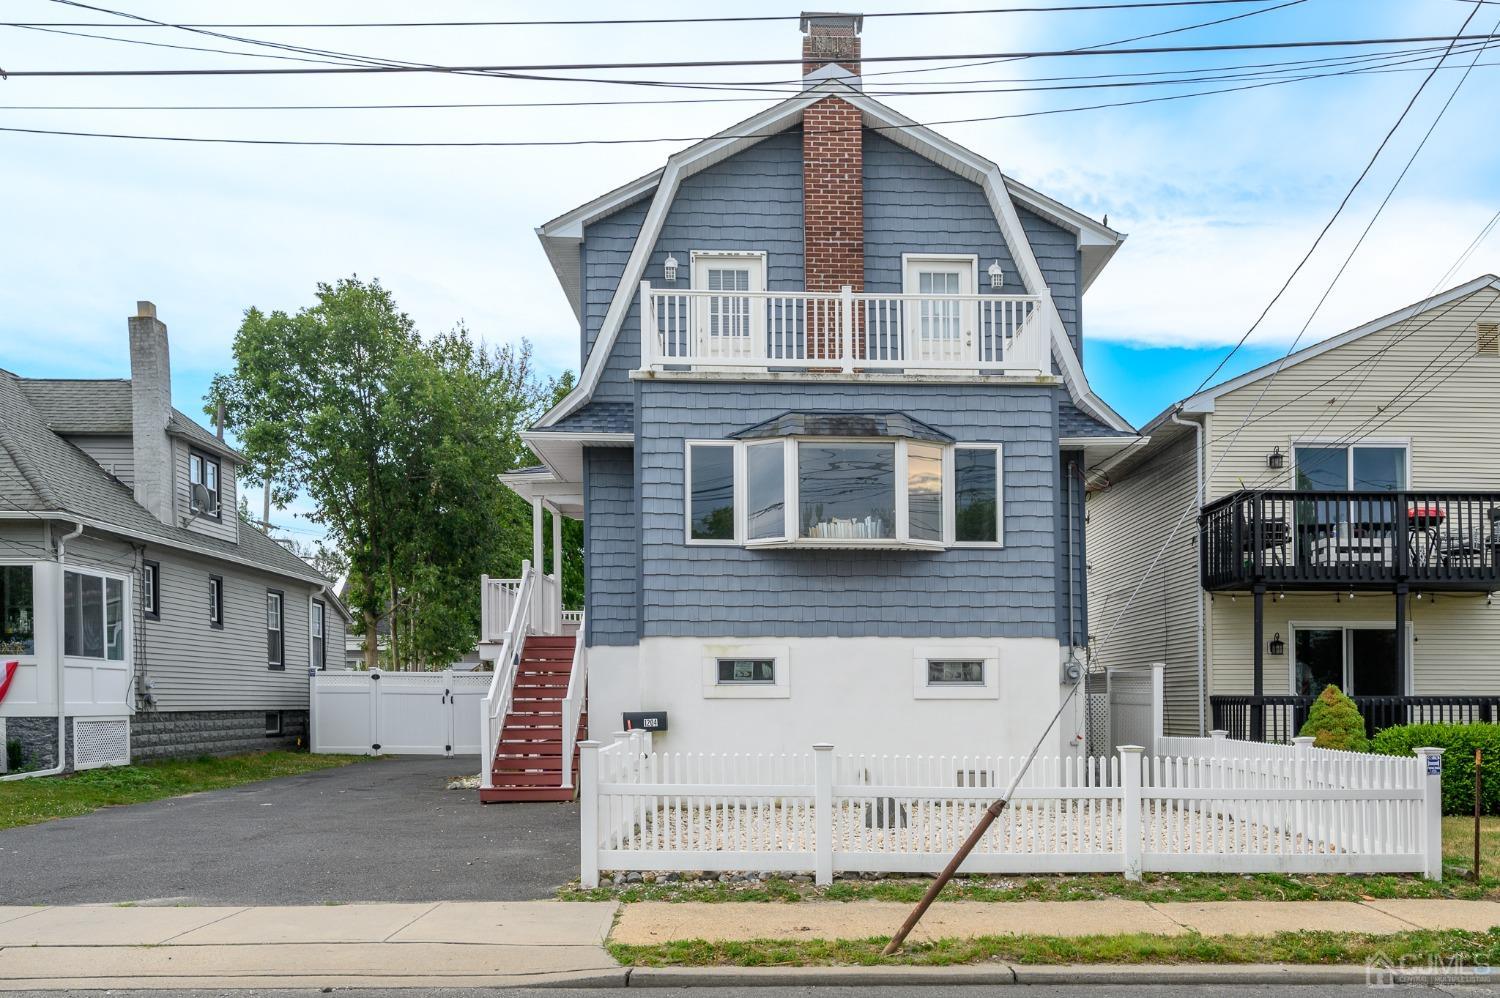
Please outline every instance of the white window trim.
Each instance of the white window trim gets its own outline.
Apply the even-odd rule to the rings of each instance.
[[[705,645],[701,665],[702,697],[707,699],[790,699],[790,647],[782,644],[748,644],[718,645]],[[771,659],[774,663],[774,683],[718,683],[718,662],[722,659]]]
[[[1412,438],[1362,438],[1353,443],[1346,437],[1315,437],[1311,438],[1293,438],[1290,443],[1290,457],[1291,469],[1290,487],[1295,488],[1297,480],[1297,449],[1303,447],[1338,447],[1346,450],[1346,478],[1351,484],[1349,491],[1372,491],[1354,488],[1353,456],[1356,449],[1381,449],[1398,448],[1404,451],[1403,471],[1405,476],[1404,489],[1412,489]]]
[[[900,437],[805,437],[791,436],[748,440],[694,439],[684,440],[683,543],[692,546],[760,548],[903,549],[940,551],[947,549],[999,549],[1004,547],[1004,444],[963,442],[951,444]],[[800,445],[808,444],[894,444],[895,510],[895,537],[887,539],[813,539],[800,536]],[[692,537],[692,452],[695,447],[733,447],[733,539],[701,539]],[[956,477],[954,455],[957,449],[992,450],[996,456],[996,541],[956,542]],[[748,447],[779,444],[783,447],[784,530],[781,536],[749,539],[748,526]],[[917,539],[910,537],[909,508],[909,458],[911,446],[938,449],[942,464],[942,536],[939,540]]]
[[[999,698],[999,647],[993,646],[918,645],[913,648],[913,698],[919,700],[993,700]],[[930,661],[978,660],[983,662],[984,680],[983,684],[941,684],[933,685],[928,683],[928,665]]]
[[[1287,624],[1288,632],[1286,640],[1287,674],[1287,689],[1289,693],[1296,689],[1296,631],[1302,630],[1338,629],[1345,632],[1342,660],[1343,672],[1339,689],[1347,695],[1365,695],[1357,693],[1349,694],[1349,687],[1352,676],[1347,631],[1360,629],[1373,630],[1394,630],[1394,621],[1366,620],[1288,620]],[[1404,678],[1405,689],[1403,695],[1414,696],[1415,650],[1414,620],[1407,620],[1406,625],[1406,674]]]
[[[265,629],[267,634],[274,633],[280,634],[279,647],[280,659],[273,659],[267,654],[267,667],[286,669],[286,610],[285,593],[267,589],[266,594],[266,604]],[[274,598],[276,602],[276,628],[271,628],[270,602]]]
[[[686,544],[692,546],[738,546],[745,535],[744,524],[744,447],[740,441],[722,440],[687,440],[684,444],[683,536]],[[734,537],[726,540],[693,537],[693,512],[692,453],[694,447],[719,447],[732,449],[733,465],[732,500],[734,512]]]
[[[134,592],[133,581],[129,575],[105,571],[81,564],[68,563],[63,565],[60,578],[63,589],[58,594],[57,612],[64,615],[63,639],[59,651],[65,660],[86,663],[99,663],[108,667],[123,668],[130,667],[133,662],[133,640]],[[107,587],[103,590],[101,608],[104,615],[105,635],[105,656],[66,655],[66,578],[69,573],[95,577],[105,580],[116,580],[122,582],[122,623],[124,638],[123,658],[113,659],[107,656],[108,642]]]
[[[902,267],[903,294],[919,294],[916,288],[909,286],[912,268],[927,265],[935,267],[943,265],[955,265],[960,268],[968,267],[970,283],[970,289],[966,294],[978,294],[979,256],[975,254],[902,253],[901,257]]]
[[[38,621],[43,600],[39,598],[38,574],[37,567],[46,563],[38,560],[18,557],[0,557],[0,566],[29,567],[32,572],[32,589],[33,651],[29,653],[6,653],[3,657],[4,661],[19,660],[22,666],[35,666],[40,656],[37,649],[42,643]],[[59,601],[57,608],[51,612],[61,613],[60,590],[57,594]],[[17,691],[13,689],[11,695],[14,699]],[[48,645],[57,639],[49,638]],[[21,702],[16,698],[15,703]]]
[[[1000,443],[974,443],[960,442],[947,449],[945,455],[944,510],[945,540],[947,546],[960,549],[1002,549],[1005,545],[1005,500],[1004,446]],[[996,541],[957,541],[956,536],[956,463],[954,459],[956,450],[993,450],[996,456]]]

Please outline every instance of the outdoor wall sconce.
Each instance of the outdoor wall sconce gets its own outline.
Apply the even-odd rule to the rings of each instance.
[[[1285,456],[1278,446],[1267,456],[1267,467],[1271,470],[1279,470],[1283,469],[1285,462]]]
[[[1286,646],[1278,631],[1269,644],[1268,649],[1269,654],[1273,656],[1281,656],[1285,654]]]
[[[666,282],[676,282],[679,262],[673,255],[669,254],[664,263],[663,277]]]
[[[1003,285],[1003,270],[996,259],[987,270],[991,289],[1000,289]]]

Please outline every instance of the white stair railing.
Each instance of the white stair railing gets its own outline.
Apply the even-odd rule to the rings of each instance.
[[[521,578],[517,580],[504,633],[497,636],[501,645],[488,693],[480,705],[480,723],[483,750],[481,778],[481,788],[493,788],[493,765],[499,738],[503,730],[505,717],[509,710],[522,647],[526,637],[531,632],[539,572],[534,569],[529,560],[523,562]]]
[[[581,629],[583,614],[578,612],[580,630],[575,637],[574,651],[566,695],[561,704],[562,759],[562,771],[563,787],[568,788],[573,786],[572,758],[581,714],[586,709],[587,661],[586,649]]]

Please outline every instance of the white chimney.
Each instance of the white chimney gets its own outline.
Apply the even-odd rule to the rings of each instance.
[[[173,521],[173,473],[171,447],[166,430],[172,407],[167,326],[157,319],[155,305],[148,301],[139,301],[137,313],[128,319],[131,366],[132,436],[134,467],[134,496],[139,503],[165,524]]]

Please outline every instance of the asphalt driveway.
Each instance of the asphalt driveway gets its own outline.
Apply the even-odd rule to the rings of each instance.
[[[476,791],[445,790],[446,778],[479,771],[478,758],[406,758],[379,760],[150,803],[105,809],[89,815],[0,831],[0,904],[117,902],[254,905],[370,901],[517,900],[544,898],[578,872],[578,809],[574,803],[478,804]]]

